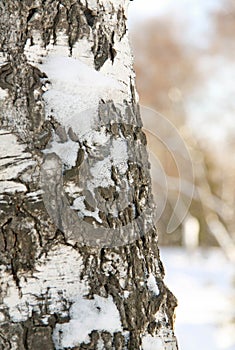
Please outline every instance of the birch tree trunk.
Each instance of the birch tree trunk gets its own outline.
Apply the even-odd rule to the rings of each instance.
[[[128,0],[0,0],[0,110],[1,114],[0,139],[0,349],[8,350],[97,349],[163,350],[178,349],[173,330],[173,318],[176,299],[163,283],[164,272],[159,256],[156,230],[153,224],[153,205],[145,136],[143,132],[136,95],[131,53],[129,48],[126,24]]]

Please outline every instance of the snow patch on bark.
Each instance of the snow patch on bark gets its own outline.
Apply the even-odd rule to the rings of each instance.
[[[63,143],[59,142],[55,139],[50,143],[50,148],[49,148],[44,151],[45,154],[52,153],[56,153],[64,164],[69,168],[70,168],[76,165],[77,153],[78,153],[79,145],[78,143],[71,141],[73,140],[67,140],[69,141]]]
[[[59,90],[64,90],[71,94],[76,93],[76,89],[86,88],[88,87],[97,91],[101,89],[110,88],[120,88],[116,81],[112,79],[105,76],[91,67],[79,60],[71,57],[53,57],[53,56],[46,59],[42,66],[43,70],[47,73],[49,78],[54,86]]]
[[[121,139],[113,140],[113,141],[111,149],[111,160],[114,166],[118,168],[119,172],[119,173],[124,174],[128,169],[127,161],[128,161],[127,143],[126,141]]]
[[[148,278],[147,283],[148,289],[156,295],[159,295],[159,290],[158,286],[156,282],[156,280],[153,274],[151,272]]]
[[[46,111],[47,115],[53,114],[56,118],[63,126],[70,127],[78,134],[81,140],[85,138],[83,137],[92,130],[97,117],[98,106],[101,99],[107,100],[112,99],[119,93],[120,87],[116,80],[108,77],[79,60],[69,57],[57,56],[50,56],[42,65],[42,70],[45,71],[51,84],[51,88],[45,92],[43,96],[46,103]]]
[[[92,190],[97,187],[102,186],[100,187],[104,187],[115,186],[114,182],[111,177],[111,169],[114,165],[118,170],[120,174],[125,174],[128,169],[128,163],[127,165],[128,158],[127,145],[126,141],[121,139],[117,139],[112,141],[112,145],[110,149],[110,155],[103,160],[97,162],[91,169],[91,173],[93,177],[89,184],[89,188]]]
[[[90,181],[88,189],[89,188],[92,190],[97,187],[104,187],[115,186],[114,182],[111,178],[111,167],[112,165],[110,157],[108,157],[101,161],[98,161],[91,169],[91,174],[93,175],[93,179]]]
[[[110,136],[107,135],[106,130],[106,126],[102,126],[101,128],[100,126],[100,131],[95,131],[95,130],[91,133],[87,133],[86,136],[86,141],[90,148],[97,153],[97,146],[105,146],[106,143],[110,140]]]
[[[58,313],[63,316],[68,316],[69,305],[63,303],[66,300],[68,304],[76,299],[78,295],[84,295],[88,293],[89,289],[86,280],[81,280],[80,274],[83,268],[83,261],[81,255],[71,247],[60,245],[50,251],[46,257],[41,258],[35,267],[33,274],[23,274],[21,278],[19,273],[19,280],[20,292],[16,285],[11,273],[7,271],[7,267],[0,267],[0,281],[6,294],[3,298],[3,305],[8,308],[9,314],[13,322],[21,322],[26,320],[31,317],[33,312],[41,314],[43,309],[44,304],[48,306],[48,315],[45,313],[42,317],[45,323],[50,314]]]
[[[76,346],[80,343],[89,341],[88,335],[94,330],[113,332],[122,331],[121,323],[119,313],[117,308],[113,301],[112,297],[104,298],[94,294],[94,299],[88,300],[81,297],[78,297],[70,309],[70,314],[71,320],[67,323],[61,324],[57,324],[54,331],[53,338],[56,350],[60,350],[68,347],[72,347]]]
[[[92,217],[98,221],[98,222],[102,223],[102,221],[99,216],[99,211],[97,207],[95,211],[90,211],[86,209],[84,202],[85,196],[81,196],[75,199],[71,208],[79,211],[78,215],[82,217],[87,216]]]

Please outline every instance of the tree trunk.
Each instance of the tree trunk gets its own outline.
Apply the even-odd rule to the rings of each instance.
[[[178,349],[173,331],[173,317],[176,300],[163,281],[164,273],[157,246],[157,234],[153,224],[153,205],[145,136],[142,129],[134,83],[134,76],[126,26],[127,0],[0,0],[0,106],[1,110],[0,141],[0,349],[31,350],[74,349],[126,349],[163,350]]]

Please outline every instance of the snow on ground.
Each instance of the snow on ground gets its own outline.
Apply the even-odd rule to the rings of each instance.
[[[231,324],[231,320],[235,315],[235,286],[233,285],[235,276],[235,270],[233,265],[226,260],[221,250],[216,248],[205,250],[199,250],[190,254],[181,248],[161,248],[161,257],[166,270],[166,283],[178,299],[179,305],[176,311],[176,335],[178,338],[180,350],[235,350],[235,324]]]

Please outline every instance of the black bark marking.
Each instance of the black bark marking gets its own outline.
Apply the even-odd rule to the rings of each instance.
[[[90,27],[93,27],[95,20],[96,16],[94,16],[92,11],[88,8],[87,7],[84,11],[84,14],[86,18],[87,22]]]
[[[35,8],[33,8],[29,10],[29,13],[26,20],[27,22],[31,22],[30,21],[34,15],[37,11],[39,9]]]
[[[3,89],[8,89],[12,91],[15,90],[16,79],[16,75],[19,74],[19,76],[21,71],[19,71],[15,70],[15,66],[14,68],[11,63],[7,63],[0,67],[0,87]],[[36,67],[33,66],[29,64],[28,63],[25,67],[25,74],[24,85],[28,85],[28,91],[31,92],[38,87],[42,85],[41,80],[39,79],[47,78],[46,74],[42,72]]]
[[[0,67],[0,87],[3,89],[12,89],[14,84],[13,83],[13,69],[10,63],[8,63]]]
[[[107,35],[102,31],[101,27],[99,27],[97,35],[97,47],[95,46],[93,46],[94,60],[95,68],[96,70],[100,70],[100,69],[104,64],[109,57],[110,51],[109,41]]]

